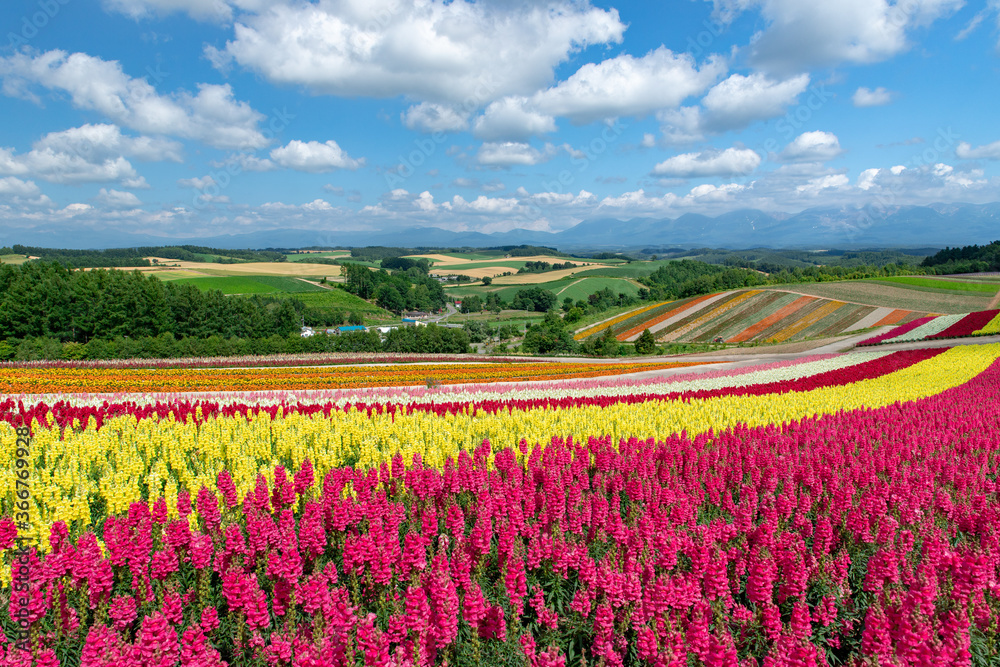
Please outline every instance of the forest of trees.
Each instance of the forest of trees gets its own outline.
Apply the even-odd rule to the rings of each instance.
[[[378,306],[397,314],[408,310],[435,311],[445,306],[447,299],[442,286],[437,280],[429,277],[422,266],[412,266],[404,271],[390,273],[385,270],[373,271],[365,265],[347,262],[343,264],[342,274],[345,278],[343,289],[365,300],[374,299]]]
[[[32,262],[17,266],[0,265],[0,339],[20,339],[43,336],[58,340],[85,343],[93,338],[110,339],[127,336],[135,338],[169,333],[176,337],[206,338],[215,335],[224,337],[265,338],[274,334],[282,336],[298,330],[303,316],[313,315],[302,302],[289,298],[262,297],[228,298],[216,290],[203,292],[194,286],[173,284],[135,271],[104,270],[72,271],[58,263]]]
[[[1000,271],[1000,241],[996,241],[984,246],[974,245],[957,248],[946,248],[931,256],[925,258],[921,265],[940,275],[958,273],[995,272]]]

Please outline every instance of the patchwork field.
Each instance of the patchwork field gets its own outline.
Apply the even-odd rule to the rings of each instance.
[[[645,306],[602,323],[584,329],[574,334],[577,341],[604,334],[609,327],[619,341],[635,341],[647,328],[660,342],[711,342],[720,338],[726,343],[757,342],[780,343],[811,338],[833,336],[872,327],[904,323],[925,315],[925,312],[857,304],[775,290],[738,290]]]

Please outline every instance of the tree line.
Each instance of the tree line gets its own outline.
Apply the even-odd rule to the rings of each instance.
[[[929,269],[934,273],[941,275],[956,273],[1000,272],[1000,241],[995,241],[985,246],[974,245],[957,248],[947,247],[935,254],[924,259],[921,266]]]
[[[206,338],[212,336],[250,338],[265,338],[272,335],[285,336],[299,329],[303,316],[313,321],[323,316],[296,299],[264,296],[227,297],[219,290],[202,291],[192,285],[179,285],[134,271],[129,272],[112,269],[71,270],[59,263],[30,262],[18,266],[0,265],[0,340],[40,337],[84,343],[96,338],[101,339],[153,337],[168,333],[178,338]]]
[[[43,262],[56,262],[70,268],[134,268],[151,266],[151,262],[145,257],[153,256],[184,261],[204,261],[204,255],[220,256],[220,263],[233,263],[241,261],[256,262],[281,262],[287,260],[286,254],[277,251],[255,250],[227,250],[191,245],[156,247],[139,247],[96,250],[55,249],[20,245],[16,244],[9,248],[0,248],[0,254],[17,254],[34,257]]]

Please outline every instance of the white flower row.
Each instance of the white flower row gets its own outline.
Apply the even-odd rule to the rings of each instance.
[[[140,402],[182,400],[209,400],[223,404],[243,403],[253,405],[293,404],[297,402],[331,402],[336,405],[389,403],[400,404],[423,403],[464,403],[486,401],[526,400],[623,396],[721,389],[793,380],[848,367],[890,355],[892,351],[877,350],[853,352],[837,355],[818,355],[798,360],[717,371],[710,366],[703,367],[705,372],[689,372],[679,375],[639,380],[623,378],[602,378],[542,382],[447,386],[431,389],[423,387],[308,390],[304,391],[228,392],[133,394],[97,394],[66,396],[61,397],[75,405],[98,405],[105,401],[131,401]]]
[[[945,315],[936,317],[908,332],[898,336],[882,341],[882,344],[920,341],[942,332],[956,323],[968,315],[968,313],[953,315]]]

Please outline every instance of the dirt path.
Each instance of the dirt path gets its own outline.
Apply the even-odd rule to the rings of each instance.
[[[566,286],[554,294],[558,295],[557,296],[561,294],[566,290],[584,280],[583,278],[580,279],[575,281]]]
[[[987,310],[992,310],[997,308],[1000,303],[1000,290],[998,290],[995,296],[991,300],[986,309]]]

